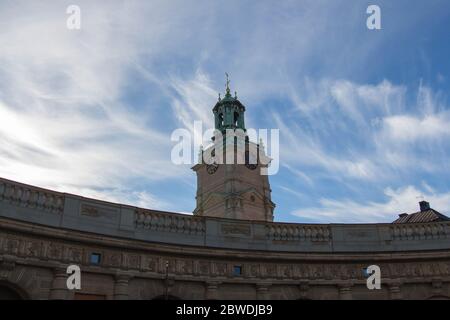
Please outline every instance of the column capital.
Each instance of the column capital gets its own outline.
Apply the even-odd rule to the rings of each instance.
[[[270,282],[259,282],[255,284],[258,291],[259,290],[267,290],[271,285],[272,287],[272,283]]]
[[[441,278],[433,278],[431,282],[432,290],[433,295],[438,295],[442,294],[442,286],[443,282]]]
[[[67,269],[60,266],[59,267],[55,267],[53,270],[53,277],[52,286],[50,290],[50,294],[49,299],[54,300],[66,300],[71,292],[67,287],[67,282],[66,282],[69,275],[67,273]]]
[[[256,288],[256,293],[258,301],[259,300],[268,300],[269,298],[269,289],[272,284],[273,283],[267,282],[259,282],[255,284]]]
[[[210,300],[218,300],[218,287],[221,283],[220,281],[210,280],[206,281],[205,282],[205,299]]]
[[[352,290],[353,284],[352,282],[349,282],[345,283],[341,283],[337,285],[339,290],[339,296],[341,300],[352,300]]]
[[[11,271],[14,269],[16,264],[15,259],[13,256],[8,255],[4,255],[0,260],[0,269],[6,270],[7,271]]]
[[[127,282],[133,278],[133,276],[125,274],[115,274],[114,277],[115,281],[118,282]]]
[[[305,299],[307,298],[307,294],[309,290],[309,282],[305,280],[301,281],[297,285],[300,292],[300,299]]]
[[[132,277],[132,276],[125,274],[116,274],[114,277],[115,281],[114,288],[114,299],[117,300],[127,300],[129,297],[129,293],[128,289],[129,281]]]
[[[354,283],[352,282],[347,282],[343,283],[338,283],[337,286],[339,289],[340,290],[344,290],[348,289],[352,290],[351,289],[354,285]]]
[[[386,284],[388,285],[389,291],[390,299],[397,300],[399,300],[403,298],[401,291],[401,288],[402,282],[398,280],[394,280]]]
[[[218,280],[208,280],[204,282],[207,287],[218,287],[221,283],[222,285],[222,282]]]

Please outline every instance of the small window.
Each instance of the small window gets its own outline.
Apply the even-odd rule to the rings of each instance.
[[[90,260],[90,264],[95,265],[99,265],[101,261],[101,254],[97,253],[91,253]]]
[[[242,267],[240,266],[234,266],[233,271],[233,275],[237,276],[241,276],[242,274]]]

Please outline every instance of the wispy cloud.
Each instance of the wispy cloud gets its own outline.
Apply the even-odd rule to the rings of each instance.
[[[414,60],[391,72],[389,61],[409,61],[405,53],[413,55],[414,50],[397,51],[410,42],[405,36],[405,26],[412,27],[432,19],[436,23],[446,19],[439,1],[426,12],[420,5],[408,3],[410,14],[403,15],[405,2],[391,4],[383,31],[369,34],[365,27],[365,4],[361,2],[337,1],[288,1],[274,6],[271,2],[245,3],[234,1],[226,5],[210,1],[78,1],[82,14],[82,29],[70,32],[66,27],[66,4],[52,2],[2,1],[0,7],[0,176],[46,187],[121,202],[189,212],[195,205],[195,175],[186,167],[175,166],[170,161],[171,131],[183,126],[192,131],[193,120],[202,120],[205,127],[211,127],[213,120],[211,110],[217,100],[217,91],[223,91],[224,72],[231,73],[232,87],[247,107],[246,122],[249,127],[280,128],[282,171],[271,181],[281,181],[285,191],[292,195],[321,194],[323,199],[351,199],[355,205],[371,204],[382,189],[403,190],[409,186],[418,189],[417,181],[426,180],[436,194],[446,194],[450,169],[448,137],[449,122],[445,60],[434,76],[441,90],[416,75],[423,71]],[[281,221],[298,208],[299,203],[285,198],[286,202],[278,204],[276,215]],[[354,217],[328,202],[327,211],[350,221]],[[320,208],[319,198],[303,197],[303,208]],[[182,201],[173,201],[175,190],[183,189]],[[385,62],[373,64],[382,52]],[[413,67],[420,71],[409,76]],[[402,13],[392,20],[390,14]],[[406,73],[409,78],[396,77]],[[410,83],[420,83],[418,88]]]
[[[448,159],[450,147],[448,137],[450,125],[446,102],[442,94],[420,84],[413,96],[408,96],[408,90],[403,86],[397,86],[386,80],[374,85],[359,84],[345,80],[320,80],[315,82],[307,78],[306,85],[310,90],[292,96],[293,108],[299,111],[295,118],[288,119],[275,112],[274,118],[281,131],[285,167],[292,172],[308,172],[308,178],[315,181],[315,186],[321,186],[320,180],[325,176],[332,176],[338,178],[340,184],[346,187],[350,185],[373,189],[375,193],[377,188],[392,184],[397,185],[397,189],[385,187],[384,196],[390,199],[386,202],[372,202],[373,195],[365,193],[360,202],[344,199],[321,198],[314,207],[294,210],[292,214],[307,219],[347,222],[352,221],[372,222],[392,219],[395,213],[412,211],[416,196],[423,194],[434,201],[437,208],[448,210],[448,192],[431,193],[432,188],[428,184],[424,192],[418,189],[417,179],[431,179],[439,172],[444,176],[449,177],[449,164],[443,159]],[[353,193],[354,197],[361,197],[361,193]]]
[[[4,25],[0,38],[2,50],[0,57],[0,77],[2,84],[0,90],[0,175],[8,178],[55,189],[114,201],[133,202],[143,205],[165,205],[164,200],[156,201],[156,196],[136,185],[133,181],[145,179],[152,181],[177,177],[184,174],[183,169],[172,165],[170,161],[170,134],[148,125],[158,121],[152,105],[143,110],[132,110],[122,101],[129,88],[130,73],[135,69],[135,61],[145,52],[136,35],[141,25],[134,19],[143,21],[145,17],[138,12],[139,6],[122,6],[115,4],[98,6],[92,3],[82,2],[82,29],[78,32],[72,32],[65,28],[65,6],[48,3],[29,3],[25,6],[10,2],[11,6],[1,5],[5,8],[0,15],[2,21],[9,21],[8,16],[25,8],[29,15],[18,15],[18,21]],[[148,44],[166,31],[163,27],[147,30]]]
[[[450,208],[450,192],[444,193],[435,193],[430,190],[426,190],[418,189],[412,185],[398,189],[386,188],[383,193],[387,201],[381,202],[367,202],[363,203],[354,201],[349,199],[341,199],[337,200],[325,198],[320,199],[320,205],[316,207],[306,208],[293,211],[292,214],[305,219],[322,222],[343,223],[353,222],[362,223],[391,222],[397,218],[399,213],[410,213],[419,211],[418,204],[419,199],[425,197],[432,204],[434,208]],[[445,209],[442,213],[448,213],[448,209]]]
[[[430,115],[423,117],[408,115],[402,115],[387,117],[383,119],[383,134],[388,137],[394,139],[394,142],[405,143],[413,143],[417,141],[421,141],[426,142],[448,140],[450,133],[450,113],[448,112],[439,113]]]
[[[198,69],[195,74],[194,78],[186,80],[172,76],[170,83],[171,87],[176,91],[172,99],[173,115],[178,121],[180,126],[186,128],[193,134],[198,135],[194,137],[199,143],[208,144],[209,140],[204,140],[202,136],[197,136],[204,133],[194,131],[194,121],[201,121],[203,131],[210,129],[214,129],[214,119],[212,115],[212,103],[217,97],[217,92],[213,89],[213,85],[207,74]]]

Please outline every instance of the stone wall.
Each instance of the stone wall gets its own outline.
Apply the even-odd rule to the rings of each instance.
[[[0,179],[0,283],[16,288],[23,296],[33,299],[70,299],[84,297],[111,299],[150,299],[167,296],[185,299],[420,299],[450,297],[450,223],[411,224],[313,225],[243,221],[198,217],[147,210],[54,192]],[[372,264],[380,265],[382,278],[382,290],[368,290],[362,270]],[[82,272],[82,289],[75,292],[66,289],[66,267],[71,264],[80,265]],[[101,254],[100,265],[92,265],[89,260],[92,253]],[[242,275],[234,274],[235,267],[241,267]]]

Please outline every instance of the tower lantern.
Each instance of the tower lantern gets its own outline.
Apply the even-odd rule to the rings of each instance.
[[[224,134],[227,129],[241,129],[245,132],[246,131],[244,118],[245,108],[237,98],[237,93],[233,98],[230,92],[230,88],[229,86],[230,82],[228,74],[226,74],[226,91],[225,95],[223,99],[221,99],[219,94],[219,100],[213,108],[213,112],[215,120],[215,128]]]

